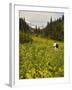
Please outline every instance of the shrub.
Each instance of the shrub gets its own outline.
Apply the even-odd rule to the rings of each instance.
[[[31,42],[31,44],[33,40],[32,39],[31,35],[27,33],[21,32],[20,31],[19,37],[19,41],[21,44],[26,43],[27,43]]]

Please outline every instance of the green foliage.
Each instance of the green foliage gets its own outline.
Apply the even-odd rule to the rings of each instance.
[[[30,27],[29,26],[26,22],[25,19],[20,18],[19,21],[19,30],[22,32],[29,32]]]
[[[26,79],[39,78],[43,78],[58,77],[63,77],[64,75],[64,49],[63,44],[62,42],[58,42],[59,44],[59,48],[58,50],[54,50],[53,45],[53,43],[54,41],[50,39],[47,39],[39,37],[32,36],[33,40],[33,41],[32,45],[31,43],[28,43],[20,44],[19,49],[19,79]]]
[[[20,32],[19,35],[19,39],[20,43],[23,43],[21,44],[26,43],[27,43],[31,42],[32,44],[32,39],[30,34],[22,32]]]
[[[44,31],[43,34],[44,32],[44,37],[50,37],[52,39],[62,41],[64,40],[64,16],[61,17],[63,18],[60,18],[54,21],[53,22],[51,17],[50,23],[48,22],[46,27],[45,27],[43,31]]]

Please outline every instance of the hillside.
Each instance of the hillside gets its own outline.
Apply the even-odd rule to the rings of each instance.
[[[20,57],[19,55],[20,60],[19,65],[20,65],[19,70],[19,77],[20,79],[24,79],[39,78],[43,78],[58,77],[63,77],[64,75],[64,55],[63,50],[64,52],[64,47],[62,42],[58,42],[60,47],[59,48],[58,50],[55,50],[53,47],[54,40],[49,39],[48,41],[47,39],[33,36],[33,38],[32,36],[33,40],[32,44],[30,43],[20,44],[20,51],[19,49]]]
[[[40,36],[48,38],[48,37],[55,40],[63,41],[64,39],[64,16],[63,16],[58,19],[54,21],[52,21],[52,16],[49,23],[48,21],[46,26],[47,27],[45,27],[41,29],[39,27],[35,26],[35,28],[32,28],[32,27],[27,24],[29,23],[26,23],[25,19],[20,18],[19,21],[19,29],[21,32],[25,32],[26,34],[26,32],[31,34],[40,35]]]

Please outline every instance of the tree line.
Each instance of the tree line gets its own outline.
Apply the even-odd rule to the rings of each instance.
[[[37,28],[37,26],[34,28],[32,28],[32,27],[28,25],[28,22],[27,24],[25,18],[23,19],[24,18],[19,18],[19,30],[21,35],[19,36],[23,38],[20,39],[24,38],[23,39],[27,38],[31,35],[33,34],[37,36],[39,35],[43,37],[50,38],[56,40],[63,41],[64,39],[64,14],[62,17],[58,18],[58,19],[53,21],[51,16],[50,21],[49,23],[48,21],[46,27],[42,28],[43,29]],[[21,34],[24,33],[24,35]],[[26,38],[26,36],[27,36],[27,37]]]

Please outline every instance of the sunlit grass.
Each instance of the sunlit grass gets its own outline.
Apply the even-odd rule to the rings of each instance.
[[[42,78],[57,77],[63,77],[64,75],[64,46],[63,42],[58,42],[59,44],[59,49],[57,50],[56,51],[53,47],[54,40],[44,38],[40,37],[32,36],[33,42],[31,43],[20,44],[19,51],[19,78],[21,79],[25,79],[38,78]]]

